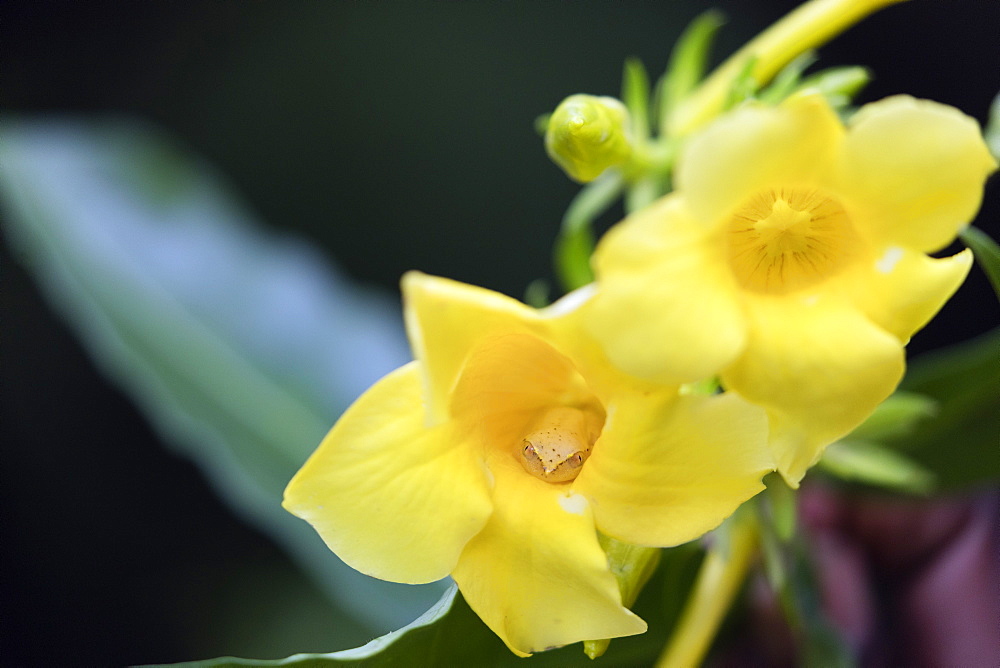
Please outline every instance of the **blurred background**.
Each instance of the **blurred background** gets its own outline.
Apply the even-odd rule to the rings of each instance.
[[[681,29],[699,12],[714,5],[730,19],[717,38],[716,62],[797,4],[791,1],[551,2],[413,3],[15,2],[0,3],[0,119],[135,117],[160,128],[215,168],[267,235],[304,240],[335,264],[342,280],[380,290],[388,336],[400,339],[397,283],[403,271],[418,269],[521,296],[531,280],[550,277],[550,249],[560,220],[577,187],[547,160],[532,121],[572,92],[618,95],[623,59],[638,55],[656,77]],[[274,658],[301,651],[329,651],[364,643],[377,628],[336,609],[269,534],[224,503],[197,466],[164,443],[131,398],[102,374],[31,276],[29,257],[6,237],[0,260],[2,485],[2,660],[5,665],[117,665],[188,660],[228,654]],[[820,50],[820,66],[864,64],[876,73],[860,102],[905,92],[948,103],[985,122],[990,102],[1000,89],[999,4],[993,0],[914,0],[877,14]],[[1000,311],[976,268],[968,282],[934,322],[910,343],[910,356],[981,334],[997,324]],[[993,179],[977,225],[1000,238],[1000,183]],[[406,352],[359,360],[357,387],[365,387]],[[213,285],[211,267],[199,266],[197,280]],[[316,443],[301,444],[302,459]]]

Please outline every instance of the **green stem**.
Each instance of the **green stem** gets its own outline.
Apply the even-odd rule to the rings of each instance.
[[[572,201],[563,219],[559,236],[556,241],[554,261],[557,275],[564,289],[568,292],[593,281],[593,274],[590,265],[590,258],[594,249],[593,221],[613,204],[622,193],[624,186],[624,179],[618,171],[609,171],[583,188]]]
[[[692,591],[670,641],[656,664],[656,668],[689,668],[700,664],[742,585],[755,555],[758,542],[758,529],[756,520],[751,513],[738,512],[723,526],[728,530],[724,537],[710,548],[701,566]]]

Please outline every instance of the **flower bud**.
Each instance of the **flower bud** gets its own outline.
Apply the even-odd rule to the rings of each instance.
[[[578,94],[566,98],[557,108],[550,118],[545,137],[546,148],[550,158],[575,180],[582,182],[592,181],[610,167],[621,165],[627,161],[632,151],[629,134],[629,118],[627,108],[616,98]]]

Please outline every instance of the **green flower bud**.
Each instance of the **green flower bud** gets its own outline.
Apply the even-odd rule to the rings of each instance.
[[[610,167],[621,165],[628,160],[632,152],[629,133],[629,114],[623,103],[614,98],[578,94],[566,98],[557,108],[550,117],[545,137],[545,142],[548,156],[572,178],[581,182],[590,182]]]

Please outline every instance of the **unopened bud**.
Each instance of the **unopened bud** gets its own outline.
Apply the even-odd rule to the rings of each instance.
[[[549,157],[572,178],[582,183],[594,180],[610,167],[621,165],[629,159],[632,151],[629,134],[629,114],[623,103],[614,98],[578,94],[566,98],[557,108],[550,118],[545,137],[546,147]]]

